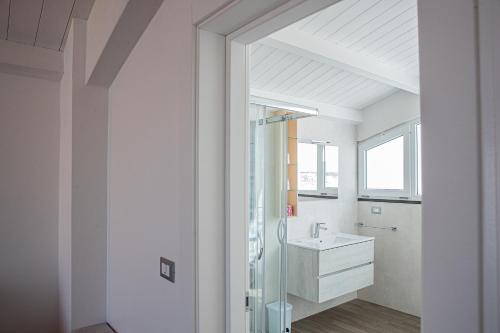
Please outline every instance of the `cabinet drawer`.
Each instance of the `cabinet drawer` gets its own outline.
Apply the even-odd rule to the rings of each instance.
[[[367,241],[361,243],[353,244],[319,252],[318,265],[318,275],[320,276],[333,273],[372,262],[374,261],[374,241]]]
[[[351,269],[345,271],[318,278],[318,302],[320,303],[335,298],[371,285],[373,284],[374,274],[374,264],[369,264]]]

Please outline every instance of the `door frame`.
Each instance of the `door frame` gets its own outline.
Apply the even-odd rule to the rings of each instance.
[[[433,68],[433,73],[421,77],[422,103],[421,110],[423,124],[433,124],[424,132],[427,137],[423,142],[424,158],[430,160],[436,158],[444,164],[423,163],[423,172],[429,181],[423,181],[427,192],[423,200],[423,247],[431,248],[435,253],[423,255],[423,280],[422,311],[424,331],[452,332],[455,327],[478,328],[499,327],[498,319],[485,315],[484,307],[493,304],[498,307],[499,301],[498,260],[490,260],[500,258],[498,218],[498,198],[496,194],[500,189],[500,185],[486,193],[486,187],[481,186],[482,166],[485,161],[484,154],[464,166],[451,165],[439,157],[430,149],[426,156],[426,148],[443,139],[443,132],[456,138],[442,143],[449,152],[457,152],[463,143],[469,147],[484,148],[483,144],[497,154],[486,162],[499,176],[498,167],[492,163],[499,158],[498,140],[489,135],[481,139],[481,126],[490,121],[495,124],[495,113],[482,111],[480,100],[481,87],[498,88],[498,76],[496,85],[480,77],[479,66],[470,72],[467,82],[471,82],[473,93],[464,95],[458,86],[449,87],[447,97],[432,89],[434,77],[445,77],[460,68],[470,66],[470,60],[479,62],[479,55],[468,54],[469,58],[455,58],[452,66]],[[226,69],[218,74],[224,77],[226,89],[225,94],[225,120],[225,179],[224,183],[225,217],[225,273],[225,314],[226,332],[244,332],[246,328],[245,300],[246,284],[246,224],[240,221],[247,221],[247,150],[248,54],[245,46],[307,15],[337,2],[333,0],[307,0],[303,1],[290,1],[274,9],[269,9],[261,16],[231,33],[219,33],[224,29],[217,24],[231,21],[231,14],[224,18],[224,14],[241,5],[242,1],[235,1],[198,25],[198,29],[211,31],[225,37]],[[483,47],[492,47],[492,35],[484,29],[478,29],[458,40],[453,33],[467,23],[469,31],[472,26],[493,26],[492,17],[485,15],[487,5],[493,6],[496,0],[447,0],[439,5],[433,0],[419,0],[419,20],[420,48],[427,56],[432,55],[441,62],[452,54],[460,54],[465,44],[470,52],[475,50],[470,45]],[[445,205],[427,204],[425,200],[441,192],[443,184],[438,182],[432,183],[433,176],[449,172],[450,166],[455,167],[454,173],[471,176],[478,186],[471,188],[465,197],[456,184],[452,184]],[[456,110],[461,113],[474,121],[458,130],[446,123],[448,110],[436,108],[443,99],[454,96],[472,106],[469,110]],[[443,278],[457,290],[469,290],[467,296],[455,295],[454,300],[458,302],[447,309],[446,315],[455,318],[450,320],[426,315],[434,312],[439,296],[443,299],[450,296],[449,289],[434,285],[430,282]],[[472,231],[475,236],[468,239],[468,246],[475,254],[465,253],[460,244],[442,241],[450,229],[462,238]],[[489,212],[488,230],[497,230],[488,239],[497,251],[483,249],[484,212],[487,207]],[[478,136],[462,138],[457,131],[465,129],[478,131]],[[450,262],[462,261],[452,270],[442,269],[443,260]],[[482,207],[478,198],[489,198],[494,206]],[[487,272],[498,272],[494,280],[485,281]],[[197,114],[207,106],[197,98]],[[438,52],[439,42],[446,43],[446,52]],[[495,298],[483,296],[487,289],[496,294]],[[438,12],[444,18],[431,27]],[[462,210],[470,214],[449,214],[450,210]],[[498,64],[500,60],[497,54],[487,60]],[[472,258],[477,254],[479,260],[461,261],[463,257]],[[197,89],[202,89],[205,83],[197,81]],[[473,279],[472,287],[462,275]],[[450,203],[455,200],[461,203],[452,207]],[[471,320],[469,309],[476,313]],[[460,305],[474,303],[468,308]],[[240,22],[249,22],[243,16]],[[199,238],[212,236],[198,234]],[[431,64],[425,61],[421,67]],[[203,167],[198,160],[197,168]],[[433,32],[433,41],[428,37]],[[475,171],[471,175],[469,166]],[[496,211],[496,219],[491,215]],[[205,126],[198,122],[197,127]],[[497,99],[495,106],[500,106]]]
[[[209,122],[200,122],[200,115],[206,112],[223,112],[225,119],[225,133],[221,133],[225,142],[225,181],[223,182],[225,206],[224,213],[225,217],[224,230],[225,237],[224,250],[225,271],[215,274],[225,281],[225,319],[225,332],[245,332],[247,320],[245,301],[247,286],[246,264],[247,260],[246,235],[248,220],[247,183],[248,142],[249,138],[248,123],[248,54],[247,45],[340,0],[293,0],[275,8],[270,8],[256,19],[245,20],[242,16],[241,21],[248,22],[235,31],[225,35],[219,32],[224,30],[224,12],[234,11],[238,4],[231,3],[198,25],[196,94],[196,104],[198,143],[200,131],[214,126]],[[217,103],[203,96],[202,91],[211,89],[211,81],[200,81],[200,75],[205,69],[200,67],[199,55],[204,53],[203,47],[208,48],[205,40],[202,44],[199,39],[203,37],[201,30],[225,38],[226,69],[218,72],[217,77],[224,77],[226,87],[225,92],[225,109],[221,109]],[[200,284],[205,266],[201,267],[203,260],[218,261],[216,253],[201,253],[200,244],[205,243],[214,238],[215,234],[197,232],[197,321],[197,332],[206,332],[200,313],[207,310],[203,307],[202,300],[203,290],[211,287],[211,283]],[[207,220],[200,197],[197,199],[196,228],[200,230],[200,216],[204,217],[203,224],[212,223],[214,233],[220,232],[220,223],[215,219]],[[203,180],[198,177],[200,169],[205,167],[206,160],[201,160],[198,148],[196,177],[197,191],[203,191]],[[213,134],[210,138],[204,135],[205,145],[209,142],[216,144],[222,139]],[[230,21],[234,19],[232,12],[226,19]],[[222,164],[219,157],[218,165]],[[261,5],[267,2],[262,0]]]
[[[249,95],[249,52],[248,45],[296,21],[339,1],[337,0],[310,0],[299,2],[295,6],[286,5],[278,8],[239,29],[226,37],[226,77],[227,81],[226,100],[226,211],[226,274],[226,326],[227,332],[246,332],[248,319],[246,314],[245,301],[247,286],[247,278],[246,271],[248,253],[247,242],[247,231],[249,211],[248,203],[249,121],[248,115]]]

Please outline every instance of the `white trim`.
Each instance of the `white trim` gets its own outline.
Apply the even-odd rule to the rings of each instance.
[[[227,61],[226,126],[226,254],[226,281],[228,288],[226,294],[226,332],[245,332],[246,320],[245,298],[246,294],[246,245],[246,222],[248,218],[247,209],[247,194],[248,128],[248,53],[246,45],[226,38]]]
[[[0,72],[8,74],[25,76],[38,78],[55,81],[61,80],[64,70],[64,64],[63,53],[49,49],[41,48],[5,40],[0,40]]]
[[[410,133],[410,147],[409,151],[410,155],[410,166],[411,196],[413,200],[421,200],[421,195],[418,194],[418,183],[419,179],[418,174],[418,147],[416,127],[417,125],[421,125],[420,119],[415,119],[415,120],[408,122]]]
[[[225,199],[224,189],[225,175],[225,109],[226,102],[225,97],[226,84],[225,37],[208,31],[198,29],[196,49],[197,64],[196,77],[196,112],[195,116],[196,136],[196,172],[195,219],[196,253],[195,257],[196,265],[196,333],[218,333],[224,331],[225,300],[223,296],[225,289],[224,279],[225,273],[224,247],[225,235],[224,211]]]
[[[110,257],[111,255],[111,208],[112,199],[111,196],[111,177],[110,166],[113,159],[112,150],[112,144],[111,140],[112,136],[112,122],[113,118],[112,95],[113,90],[108,88],[108,113],[107,136],[107,155],[106,166],[107,170],[106,181],[106,198],[107,202],[106,213],[106,261],[106,317],[107,319],[111,318],[111,308],[109,300],[111,299],[111,279],[109,266],[111,261]]]
[[[481,122],[481,137],[482,209],[482,237],[483,243],[482,247],[483,255],[482,280],[483,284],[482,297],[483,312],[482,316],[484,333],[496,333],[500,331],[500,318],[498,314],[500,310],[500,208],[500,129],[500,98],[498,93],[500,86],[500,41],[497,36],[500,28],[500,23],[498,19],[500,15],[500,2],[495,0],[481,0],[478,7],[479,27],[479,51]]]

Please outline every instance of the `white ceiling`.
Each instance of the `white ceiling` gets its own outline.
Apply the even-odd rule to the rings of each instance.
[[[7,40],[24,44],[56,50],[62,51],[70,17],[75,17],[87,19],[93,4],[95,0],[0,0],[0,39]]]
[[[337,4],[293,25],[298,29],[330,43],[334,43],[341,46],[373,57],[382,62],[413,73],[418,75],[418,39],[417,0],[343,0]]]
[[[418,45],[416,0],[344,0],[252,45],[251,54],[251,88],[257,91],[264,91],[267,95],[290,96],[308,101],[314,101],[331,105],[358,110],[376,102],[401,89],[418,93]]]
[[[394,93],[397,89],[342,69],[337,68],[332,65],[319,62],[303,56],[299,56],[267,45],[259,44],[252,48],[251,87],[256,89],[300,98],[349,108],[360,109],[369,105],[374,101]]]

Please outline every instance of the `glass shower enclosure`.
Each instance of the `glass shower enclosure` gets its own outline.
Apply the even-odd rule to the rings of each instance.
[[[250,131],[248,196],[249,200],[249,214],[247,228],[248,243],[247,288],[248,299],[247,314],[247,332],[252,333],[283,333],[290,332],[291,311],[287,311],[287,228],[288,206],[288,121],[304,117],[318,115],[316,110],[265,100],[253,98],[249,108]]]

